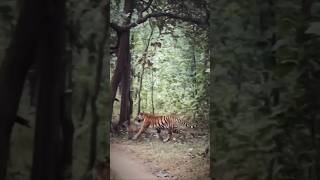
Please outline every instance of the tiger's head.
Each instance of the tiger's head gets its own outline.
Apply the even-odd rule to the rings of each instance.
[[[139,123],[140,123],[144,120],[145,114],[144,112],[140,112],[137,116],[135,120],[136,121]]]

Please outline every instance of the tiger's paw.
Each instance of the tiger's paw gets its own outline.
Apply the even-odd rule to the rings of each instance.
[[[137,140],[137,136],[135,136],[131,139],[133,140]]]

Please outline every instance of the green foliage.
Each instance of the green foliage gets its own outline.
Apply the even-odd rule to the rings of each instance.
[[[210,22],[210,51],[213,52],[211,59],[213,66],[211,93],[211,117],[213,140],[212,148],[213,174],[218,179],[271,179],[278,180],[282,179],[299,180],[319,179],[320,176],[316,169],[319,169],[319,129],[319,114],[317,110],[319,106],[319,86],[314,84],[319,84],[319,40],[318,36],[319,16],[319,6],[313,3],[311,17],[307,17],[307,13],[301,11],[303,1],[255,1],[213,1]]]
[[[141,111],[152,112],[151,92],[153,86],[153,94],[155,114],[164,114],[177,113],[185,115],[205,123],[208,118],[208,108],[207,89],[209,78],[209,73],[205,71],[209,66],[207,54],[206,33],[204,30],[193,31],[193,26],[176,27],[172,30],[168,24],[169,28],[165,26],[160,30],[155,28],[146,58],[152,62],[151,66],[146,67],[143,79],[143,85],[141,95]],[[138,92],[140,76],[142,69],[141,63],[139,60],[143,55],[151,29],[149,24],[144,24],[146,25],[133,29],[133,39],[132,60],[134,71],[133,88],[135,92],[134,94]],[[134,111],[137,104],[137,100],[134,95]],[[156,21],[151,21],[150,24],[156,24]],[[192,61],[195,57],[195,62]]]

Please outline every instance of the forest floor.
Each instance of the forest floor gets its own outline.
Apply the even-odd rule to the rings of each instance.
[[[186,142],[169,141],[165,143],[160,141],[154,137],[142,138],[136,141],[130,140],[125,136],[114,136],[112,135],[110,140],[111,146],[110,145],[111,167],[111,180],[144,180],[142,179],[150,180],[154,179],[157,180],[195,180],[193,179],[209,180],[209,157],[204,155],[205,148],[208,143],[207,136],[203,136],[191,139]]]

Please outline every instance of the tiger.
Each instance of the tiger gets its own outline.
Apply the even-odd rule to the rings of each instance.
[[[133,141],[134,140],[138,139],[143,132],[148,129],[149,126],[157,130],[157,135],[160,140],[165,142],[169,141],[172,137],[172,133],[180,133],[180,131],[178,128],[178,124],[182,124],[190,128],[194,128],[197,126],[191,125],[183,121],[183,119],[173,116],[170,115],[166,116],[157,116],[152,114],[141,112],[137,115],[137,116],[135,120],[139,122],[140,124],[143,120],[143,122],[140,129],[137,134],[133,137]],[[168,136],[164,141],[160,134],[162,129],[163,131],[164,129],[168,130]]]

